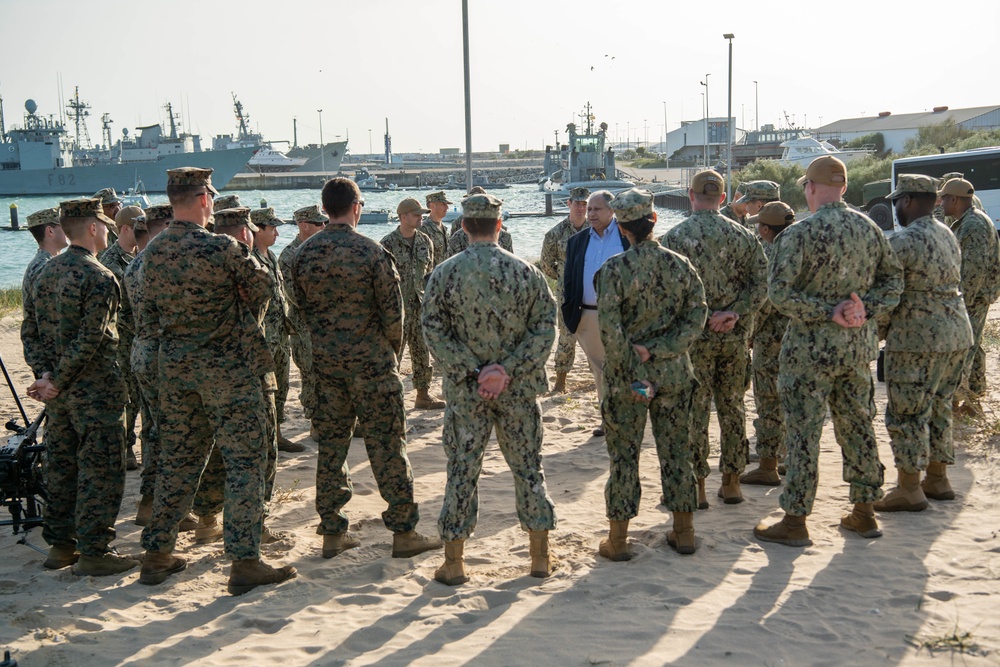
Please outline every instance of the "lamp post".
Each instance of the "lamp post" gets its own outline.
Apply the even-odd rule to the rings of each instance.
[[[703,120],[703,136],[704,140],[703,149],[703,154],[704,164],[707,165],[708,157],[708,144],[707,121]],[[702,103],[703,119],[705,116],[705,94],[703,90],[701,93],[702,99]]]
[[[667,112],[666,101],[663,101],[664,115],[664,138],[663,151],[669,161],[669,154],[667,136],[668,136],[667,117]]]
[[[727,201],[731,200],[732,181],[731,177],[732,157],[733,131],[731,120],[732,118],[732,59],[734,34],[727,33],[722,36],[729,42],[729,56],[728,89],[727,116],[726,124],[727,132],[727,176],[726,180],[727,184]]]
[[[755,86],[755,126],[758,131],[760,129],[759,110],[759,100],[758,81],[754,80],[753,82]]]
[[[323,140],[322,121],[322,109],[318,109],[317,112],[319,116],[319,125],[320,143],[321,165],[321,171],[322,169],[324,180],[326,176],[325,165],[325,153]]]
[[[709,133],[709,118],[710,114],[709,87],[708,78],[711,73],[706,73],[704,81],[700,83],[705,86],[704,96],[705,98],[705,118],[704,122],[705,126],[705,165],[707,169],[709,165],[710,150]]]
[[[372,136],[372,129],[368,128],[369,138],[369,155],[373,155]]]

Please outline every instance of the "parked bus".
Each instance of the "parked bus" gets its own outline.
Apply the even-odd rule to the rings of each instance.
[[[995,146],[952,153],[911,157],[894,160],[892,168],[892,184],[896,183],[898,174],[921,174],[940,179],[945,173],[958,172],[974,186],[976,194],[981,201],[986,213],[1000,231],[1000,147]]]

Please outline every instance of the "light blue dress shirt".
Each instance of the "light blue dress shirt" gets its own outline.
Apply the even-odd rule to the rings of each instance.
[[[607,259],[624,251],[617,225],[617,219],[613,218],[609,226],[605,230],[602,238],[592,227],[589,231],[590,237],[586,252],[583,273],[583,305],[596,306],[597,298],[594,282],[594,277],[597,271]]]

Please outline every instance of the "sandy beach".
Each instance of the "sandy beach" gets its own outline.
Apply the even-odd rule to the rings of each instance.
[[[708,480],[711,508],[695,514],[698,553],[682,558],[665,544],[671,516],[657,504],[660,493],[655,454],[648,425],[641,462],[643,497],[639,516],[631,523],[633,561],[614,564],[597,556],[597,544],[606,531],[603,489],[609,471],[604,440],[589,435],[598,422],[593,381],[580,350],[567,394],[542,396],[545,426],[544,465],[559,521],[551,542],[561,566],[550,580],[529,578],[528,538],[517,525],[511,477],[495,444],[488,450],[482,474],[479,525],[465,547],[471,582],[453,589],[432,580],[441,550],[405,560],[390,558],[391,536],[378,518],[383,509],[361,440],[355,439],[349,460],[356,492],[346,510],[363,546],[329,560],[321,559],[314,500],[316,449],[297,401],[298,375],[294,368],[284,433],[309,447],[303,454],[281,454],[271,525],[287,537],[263,549],[265,560],[298,568],[298,579],[233,598],[225,593],[228,569],[220,544],[196,545],[188,534],[180,538],[177,553],[190,559],[188,569],[156,587],[138,585],[138,569],[119,577],[91,578],[41,568],[43,555],[21,544],[8,527],[0,530],[0,651],[8,648],[21,667],[40,665],[496,665],[1000,665],[1000,387],[995,336],[987,353],[992,394],[984,403],[986,419],[962,422],[956,429],[957,464],[948,471],[958,499],[934,503],[924,513],[880,514],[883,538],[869,541],[838,529],[838,519],[849,507],[839,451],[829,419],[823,434],[819,495],[809,525],[814,545],[804,550],[757,542],[750,531],[762,518],[780,516],[777,499],[782,487],[744,487],[745,503],[726,507],[714,496],[721,476],[715,471]],[[446,477],[440,436],[443,411],[407,412],[409,451],[422,518],[417,530],[434,535]],[[0,319],[0,351],[22,394],[30,381],[18,338],[19,316]],[[117,526],[119,551],[139,555],[140,528],[133,523],[140,473],[131,472]],[[877,384],[876,430],[888,489],[896,483],[884,420],[885,385]],[[939,652],[921,644],[942,642],[952,635],[971,653]],[[0,386],[0,416],[5,421],[17,414],[8,390]],[[713,466],[718,457],[718,426],[712,418]],[[39,528],[27,534],[29,544],[45,548]],[[747,392],[748,432],[752,435],[753,399]],[[406,374],[406,405],[412,407],[414,392]],[[41,405],[25,399],[31,416]]]

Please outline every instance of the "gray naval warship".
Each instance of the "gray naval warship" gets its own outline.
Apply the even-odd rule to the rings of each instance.
[[[130,138],[126,128],[123,138],[111,145],[109,129],[105,148],[81,148],[57,118],[38,115],[36,102],[26,100],[23,127],[6,130],[3,121],[2,99],[0,99],[0,196],[50,195],[89,195],[107,186],[123,192],[140,182],[147,192],[166,192],[167,169],[188,166],[214,169],[212,182],[220,190],[246,165],[258,148],[251,147],[201,151],[199,136],[177,132],[172,113],[169,134],[159,124],[137,128],[138,135]]]

